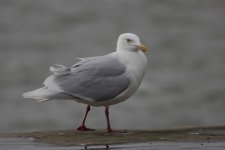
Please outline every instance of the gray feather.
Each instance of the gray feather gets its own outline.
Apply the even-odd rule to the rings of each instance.
[[[71,67],[70,73],[66,74],[58,75],[54,77],[54,81],[62,90],[71,95],[85,97],[91,99],[95,101],[102,101],[109,100],[115,97],[121,93],[129,87],[130,81],[129,77],[125,75],[126,68],[118,59],[113,57],[113,55],[106,55],[104,56],[85,58],[80,62]]]

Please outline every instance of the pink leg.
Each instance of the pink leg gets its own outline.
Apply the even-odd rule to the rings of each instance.
[[[110,123],[109,116],[109,108],[107,105],[105,108],[105,113],[107,121],[107,131],[111,133],[111,132],[118,133],[125,133],[128,131],[126,130],[112,130]]]
[[[86,118],[88,114],[88,113],[90,110],[90,105],[88,105],[86,109],[85,117],[84,118],[81,126],[77,128],[77,130],[82,131],[93,131],[94,129],[87,128],[85,125]]]

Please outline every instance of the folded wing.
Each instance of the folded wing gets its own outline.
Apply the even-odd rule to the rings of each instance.
[[[53,75],[46,79],[44,83],[45,85],[45,89],[46,93],[50,93],[49,95],[47,94],[41,98],[48,99],[63,99],[64,96],[67,99],[78,99],[82,100],[83,99],[91,101],[106,101],[111,99],[115,97],[127,89],[130,83],[130,79],[126,74],[126,68],[124,64],[123,64],[116,58],[111,54],[103,56],[86,58],[82,58],[81,61],[74,65],[70,69],[64,66],[58,65],[58,68],[51,67],[50,69],[53,73]],[[41,88],[43,96],[44,95],[43,88]]]

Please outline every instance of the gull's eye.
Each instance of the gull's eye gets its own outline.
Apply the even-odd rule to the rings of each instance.
[[[131,42],[133,41],[130,39],[125,39],[128,40],[126,41],[130,43]]]

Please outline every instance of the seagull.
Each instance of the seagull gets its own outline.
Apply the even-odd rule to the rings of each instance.
[[[126,130],[114,130],[111,128],[109,116],[109,108],[110,106],[121,102],[126,100],[133,95],[140,85],[144,75],[146,69],[147,63],[147,59],[144,53],[147,51],[147,47],[141,43],[139,38],[136,34],[130,33],[125,33],[120,35],[117,42],[117,46],[116,51],[102,56],[80,58],[79,57],[80,61],[71,67],[67,67],[62,65],[57,65],[53,67],[50,67],[50,70],[53,74],[47,78],[44,82],[44,87],[28,92],[24,93],[23,96],[25,98],[31,98],[39,100],[41,102],[52,100],[73,100],[87,105],[86,112],[82,124],[76,130],[83,131],[91,131],[95,129],[93,129],[86,127],[85,123],[88,113],[92,106],[101,106],[105,107],[105,112],[107,123],[107,132],[126,132]]]

